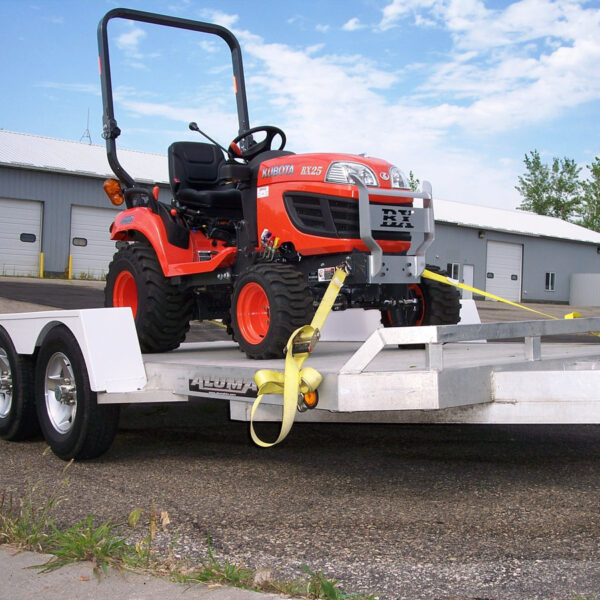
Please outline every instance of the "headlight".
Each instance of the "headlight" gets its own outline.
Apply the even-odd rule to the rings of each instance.
[[[367,166],[360,163],[352,162],[334,162],[329,167],[325,178],[325,182],[345,184],[354,184],[349,175],[357,176],[366,186],[377,187],[379,184],[374,172]]]
[[[410,184],[409,186],[408,180],[404,173],[396,167],[391,167],[389,172],[390,174],[390,182],[392,188],[410,189]]]

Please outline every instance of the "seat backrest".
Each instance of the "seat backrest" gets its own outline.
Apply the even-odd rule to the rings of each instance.
[[[219,180],[219,167],[225,160],[222,150],[215,145],[206,142],[173,142],[168,149],[168,158],[170,183],[173,194],[177,194],[178,190],[190,188],[196,190],[213,189]]]

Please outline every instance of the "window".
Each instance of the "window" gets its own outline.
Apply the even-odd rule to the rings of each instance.
[[[459,271],[460,267],[459,263],[448,263],[447,265],[447,269],[448,275],[450,278],[458,280],[459,278]]]
[[[72,243],[74,246],[83,247],[87,246],[87,238],[75,237],[72,239]]]
[[[548,291],[555,291],[555,281],[556,277],[555,272],[546,272],[545,277],[545,290]]]
[[[21,233],[20,236],[20,241],[23,242],[30,243],[34,243],[36,240],[36,236],[35,234],[27,233]]]

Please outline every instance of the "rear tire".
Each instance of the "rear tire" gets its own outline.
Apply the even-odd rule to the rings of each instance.
[[[231,311],[231,326],[234,338],[250,359],[281,358],[287,342],[292,332],[298,328],[309,323],[314,312],[312,295],[301,273],[291,266],[282,264],[256,264],[237,278],[234,288]]]
[[[13,441],[29,439],[39,433],[39,426],[35,406],[33,391],[33,363],[31,355],[18,355],[9,336],[4,329],[0,327],[0,435],[2,439]]]
[[[384,327],[394,327],[457,324],[460,320],[460,295],[456,288],[430,279],[422,278],[420,284],[413,284],[409,286],[409,292],[419,301],[415,311],[410,312],[403,308],[398,308],[382,311],[382,317],[381,321]],[[434,266],[427,265],[426,269],[446,276],[447,273]]]
[[[49,332],[42,344],[36,361],[35,374],[35,396],[38,416],[43,435],[53,452],[63,460],[96,458],[107,451],[115,437],[118,425],[120,409],[119,405],[98,405],[96,392],[91,391],[85,361],[78,343],[69,329],[64,326],[57,326]]]
[[[165,352],[177,348],[185,338],[193,312],[193,294],[182,292],[170,284],[163,273],[153,248],[149,245],[136,242],[119,249],[110,263],[106,281],[105,294],[105,307],[129,306],[132,310],[141,350],[145,353]]]

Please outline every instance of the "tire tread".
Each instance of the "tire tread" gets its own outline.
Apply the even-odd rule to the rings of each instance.
[[[194,307],[194,299],[192,293],[183,293],[169,283],[163,273],[153,248],[146,243],[135,242],[119,249],[113,258],[109,268],[105,290],[105,306],[113,306],[113,290],[114,280],[122,269],[121,262],[135,271],[134,276],[138,275],[143,279],[142,284],[143,302],[138,301],[138,313],[135,320],[141,351],[145,353],[167,352],[176,348],[183,342],[189,329]],[[140,285],[136,276],[136,285]]]
[[[269,287],[272,293],[271,310],[271,327],[264,342],[256,346],[248,343],[243,340],[234,314],[232,314],[232,329],[234,338],[249,358],[257,359],[280,358],[291,334],[294,330],[309,323],[314,313],[313,298],[301,272],[292,266],[284,264],[260,263],[255,265],[238,279],[234,288],[234,299],[238,297],[236,293],[244,284],[247,276],[254,277],[263,281],[265,286]],[[232,313],[236,310],[234,301]]]

